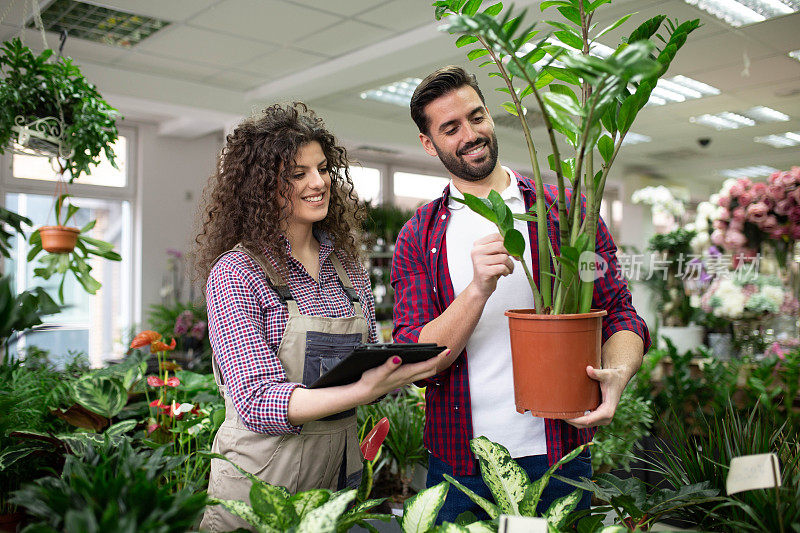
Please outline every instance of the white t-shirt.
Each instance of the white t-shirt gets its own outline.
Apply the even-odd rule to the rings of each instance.
[[[519,414],[515,406],[508,320],[504,313],[508,309],[533,308],[534,303],[531,289],[522,267],[515,262],[513,274],[498,279],[497,288],[489,298],[478,323],[466,346],[467,353],[473,430],[474,437],[484,436],[505,446],[514,458],[547,454],[544,420],[533,416],[529,413]],[[446,233],[447,261],[455,296],[459,295],[473,279],[473,268],[470,254],[475,240],[498,231],[495,225],[460,203],[450,200],[448,206],[451,214]],[[503,167],[510,177],[510,186],[500,194],[513,213],[525,213],[524,201],[513,172]],[[530,266],[531,254],[527,222],[515,220],[515,228],[521,232],[525,240],[525,259]],[[450,196],[463,198],[463,194],[450,182]]]

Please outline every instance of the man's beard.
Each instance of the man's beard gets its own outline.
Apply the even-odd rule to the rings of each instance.
[[[494,169],[497,163],[498,155],[498,146],[496,136],[492,131],[491,139],[484,137],[480,138],[461,149],[457,155],[452,155],[439,149],[437,145],[433,143],[435,149],[440,160],[448,171],[453,175],[461,179],[468,181],[479,181],[487,177]],[[467,163],[460,155],[480,145],[485,143],[488,148],[488,153],[484,158],[483,162],[474,164]]]

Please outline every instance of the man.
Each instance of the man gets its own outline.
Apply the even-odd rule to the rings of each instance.
[[[427,380],[425,443],[430,452],[427,486],[441,482],[447,473],[483,497],[491,498],[469,447],[469,440],[480,434],[505,446],[533,480],[539,478],[549,466],[576,447],[591,440],[596,426],[610,423],[625,386],[638,369],[650,341],[645,322],[635,313],[627,285],[617,278],[616,249],[604,223],[598,224],[597,253],[610,265],[604,277],[596,281],[593,306],[609,311],[603,322],[602,369],[587,368],[588,375],[601,383],[602,403],[595,411],[569,421],[536,418],[516,413],[506,308],[534,308],[532,294],[522,267],[516,270],[494,225],[452,199],[467,193],[486,198],[490,190],[498,191],[515,214],[527,211],[535,202],[534,182],[499,164],[494,125],[474,76],[454,65],[432,72],[417,88],[409,105],[425,152],[440,159],[452,178],[441,197],[421,207],[399,233],[392,265],[392,282],[395,292],[393,336],[397,342],[435,342],[460,355],[452,365]],[[460,490],[451,489],[438,520],[451,521],[466,510],[485,516]],[[525,258],[533,268],[534,279],[538,279],[535,223],[515,222],[526,241]],[[586,452],[562,468],[561,475],[575,479],[591,475],[590,455]],[[553,479],[546,490],[538,509],[544,512],[555,499],[571,492],[575,488]],[[550,232],[557,231],[557,212],[553,209],[550,213]],[[547,186],[548,203],[557,195],[554,187]],[[580,506],[588,509],[589,496],[586,492]]]

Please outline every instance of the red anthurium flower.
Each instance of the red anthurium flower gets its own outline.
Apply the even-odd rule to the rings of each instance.
[[[160,352],[171,351],[175,349],[176,345],[176,341],[174,337],[169,345],[157,340],[151,344],[150,349],[151,353],[156,352]]]
[[[147,434],[149,435],[156,431],[160,426],[154,419],[150,419],[150,420],[147,425]]]
[[[367,435],[361,443],[360,448],[362,454],[365,460],[370,461],[374,460],[389,430],[389,419],[385,417],[379,421]]]
[[[147,377],[147,384],[153,387],[160,387],[165,385],[165,382],[157,376],[152,375]]]
[[[162,402],[161,399],[157,399],[155,400],[149,404],[151,407],[155,407],[165,411],[169,411],[170,410],[170,406]]]
[[[178,377],[172,376],[174,377],[170,377],[163,383],[167,386],[172,387],[177,387],[180,383],[180,381]]]
[[[141,348],[161,339],[162,335],[154,331],[150,330],[146,330],[136,335],[132,342],[130,346],[131,349]]]

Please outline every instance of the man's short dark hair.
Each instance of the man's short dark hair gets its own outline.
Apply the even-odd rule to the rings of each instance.
[[[474,89],[485,106],[485,100],[477,84],[476,77],[458,66],[452,65],[437,70],[426,77],[415,90],[410,101],[410,108],[411,116],[421,133],[428,135],[430,126],[428,118],[424,110],[427,105],[438,98],[458,89],[464,86],[468,86]]]

